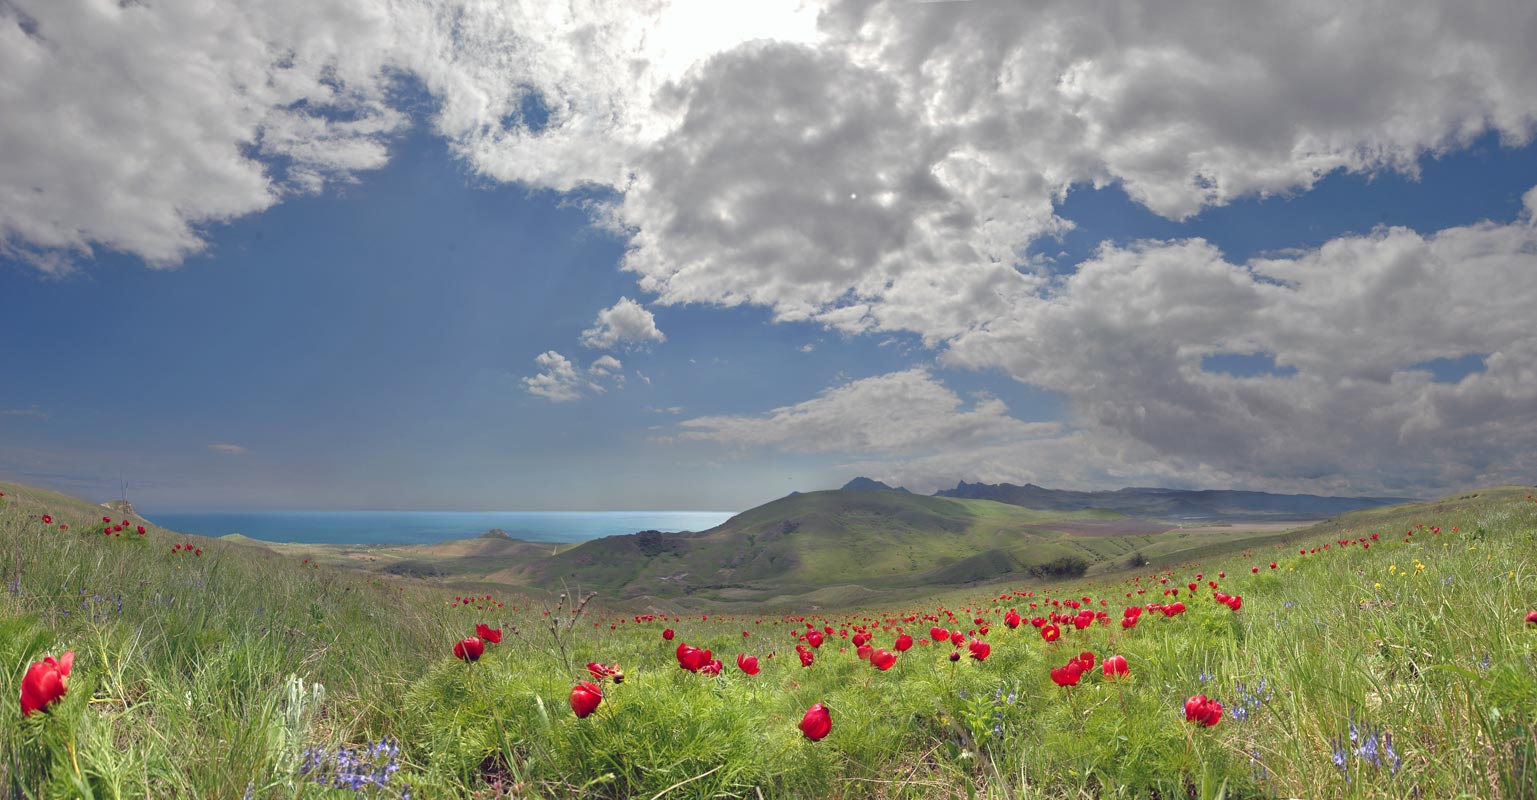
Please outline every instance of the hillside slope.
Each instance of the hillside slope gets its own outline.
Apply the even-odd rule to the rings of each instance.
[[[494,580],[547,586],[565,579],[621,596],[671,596],[697,594],[729,601],[808,592],[842,584],[887,589],[973,581],[1013,573],[1076,572],[1063,562],[1077,556],[1085,568],[1095,555],[1065,542],[1054,524],[1120,519],[1120,515],[1104,511],[1042,512],[986,501],[946,499],[883,491],[826,491],[791,495],[747,511],[708,531],[684,534],[640,533],[593,540],[541,560],[511,567],[491,576]]]

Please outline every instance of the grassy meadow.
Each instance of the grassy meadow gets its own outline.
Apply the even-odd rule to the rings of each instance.
[[[875,606],[835,607],[860,593],[827,574],[825,591],[799,607],[718,610],[667,600],[625,602],[601,596],[586,604],[579,585],[516,594],[485,584],[432,583],[317,565],[240,543],[186,537],[147,526],[93,505],[30,488],[0,483],[0,686],[0,783],[9,797],[359,798],[710,797],[1285,798],[1531,798],[1537,793],[1537,628],[1524,620],[1537,603],[1537,506],[1526,487],[1482,490],[1425,504],[1353,513],[1282,539],[1272,534],[1180,551],[1182,559],[1049,584],[1019,580],[910,589]],[[29,664],[74,651],[66,696],[25,718],[16,699]],[[587,662],[619,666],[625,679],[597,681],[603,701],[584,719],[572,712],[572,687],[594,679]],[[456,658],[452,649],[481,623],[504,632],[474,663]],[[682,644],[709,649],[723,664],[718,676],[679,668]],[[1200,694],[1223,704],[1216,725],[1186,721],[1185,702]],[[1058,686],[1051,672],[1085,651],[1096,661],[1075,686]],[[830,710],[831,732],[814,742],[798,726],[816,703]],[[881,671],[853,643],[865,636],[897,660]],[[1112,655],[1124,656],[1128,674],[1114,681],[1100,667]],[[756,657],[762,671],[750,676],[737,665],[738,653]],[[1041,632],[1054,621],[1061,638],[1048,643]],[[1122,623],[1132,605],[1142,609],[1133,626]],[[962,642],[935,641],[934,626]],[[904,631],[914,646],[895,652]]]

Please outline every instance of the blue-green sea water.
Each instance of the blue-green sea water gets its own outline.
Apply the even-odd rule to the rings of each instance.
[[[533,512],[348,511],[267,511],[259,512],[145,512],[145,518],[162,527],[185,533],[214,537],[235,533],[263,541],[323,544],[429,544],[476,537],[492,529],[501,529],[513,538],[546,542],[574,542],[644,530],[677,531],[704,531],[726,521],[733,512],[680,511]]]

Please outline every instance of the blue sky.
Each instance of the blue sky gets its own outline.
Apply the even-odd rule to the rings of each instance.
[[[115,495],[120,474],[142,509],[743,509],[792,491],[831,488],[860,473],[929,491],[961,481],[1030,481],[1075,489],[1159,484],[1341,493],[1431,493],[1494,481],[1530,480],[1531,378],[1518,367],[1535,334],[1507,309],[1533,290],[1532,206],[1537,179],[1531,89],[1420,110],[1424,129],[1403,125],[1401,107],[1331,118],[1277,63],[1271,76],[1297,130],[1285,147],[1220,118],[1176,136],[1153,124],[1162,161],[1128,157],[1106,142],[1044,169],[1046,140],[998,146],[976,131],[894,112],[842,62],[860,36],[900,44],[906,16],[844,30],[833,4],[808,42],[772,47],[726,32],[679,71],[632,87],[572,85],[560,53],[530,64],[489,124],[463,125],[449,65],[417,63],[399,42],[379,45],[373,70],[328,57],[258,66],[270,76],[308,68],[335,78],[322,97],[282,102],[228,141],[176,141],[178,128],[146,117],[143,145],[166,169],[145,180],[124,136],[121,172],[83,172],[64,143],[0,124],[0,207],[0,477],[96,498]],[[103,22],[22,3],[56,44],[93,25],[150,35],[130,15]],[[732,105],[737,83],[782,75],[788,87],[821,81],[764,122],[776,95],[748,82],[755,104]],[[186,87],[155,71],[138,83],[173,118]],[[631,328],[593,345],[600,312],[634,299]],[[38,130],[89,98],[47,96],[28,108]],[[16,70],[0,87],[42,99],[54,78]],[[549,353],[572,367],[558,397],[537,390]],[[957,153],[988,152],[998,174],[956,178]],[[918,80],[893,53],[890,68],[860,66],[896,88]],[[1378,86],[1367,69],[1358,91],[1415,96],[1416,85]],[[80,192],[79,202],[40,211],[25,190],[47,197]],[[1070,109],[1065,119],[1127,122],[1131,105],[1098,118]],[[972,101],[1008,123],[1009,96]],[[189,155],[201,149],[233,161],[245,177]],[[589,118],[625,118],[637,124],[592,134]],[[0,10],[0,29],[25,37],[13,11]],[[844,134],[816,144],[818,115]],[[659,97],[681,106],[653,120]]]

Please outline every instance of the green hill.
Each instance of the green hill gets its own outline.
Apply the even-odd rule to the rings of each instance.
[[[597,591],[607,598],[693,605],[767,603],[784,606],[832,596],[876,602],[926,587],[946,587],[998,580],[1044,580],[1113,571],[1130,563],[1165,564],[1250,543],[1287,541],[1299,525],[1271,523],[1210,524],[1186,528],[1100,509],[1042,511],[986,500],[931,497],[891,491],[843,490],[793,494],[738,514],[713,530],[687,533],[638,532],[572,544],[536,543],[501,537],[486,537],[422,546],[268,544],[275,551],[325,564],[459,584],[473,582],[541,590],[568,586]]]
[[[878,491],[824,491],[791,495],[747,511],[706,532],[678,534],[647,532],[592,540],[540,560],[510,567],[491,576],[493,580],[538,585],[575,581],[611,595],[672,597],[690,595],[719,600],[746,600],[814,592],[837,586],[888,589],[976,581],[1008,574],[1079,574],[1103,556],[1091,548],[1073,546],[1055,526],[1065,523],[1119,520],[1121,515],[1103,511],[1041,512],[988,501],[947,499]]]

